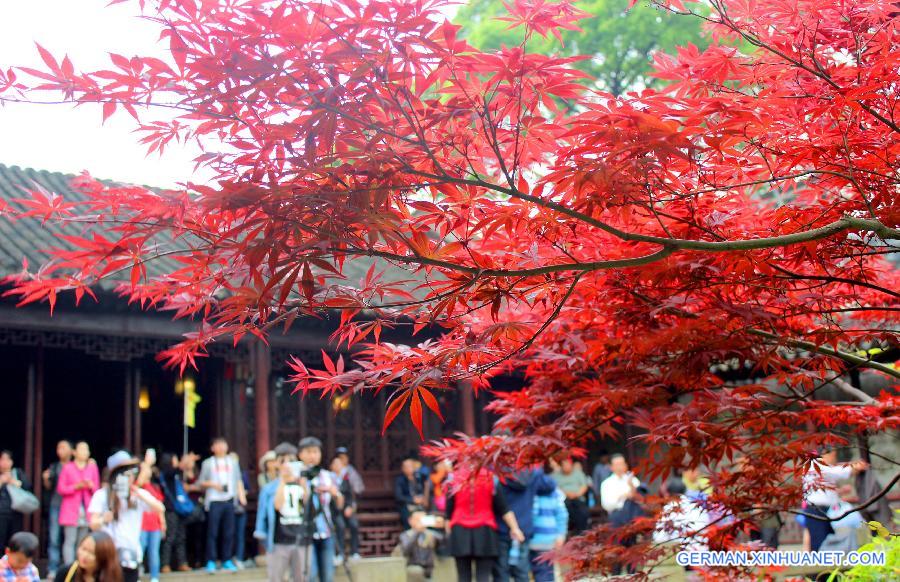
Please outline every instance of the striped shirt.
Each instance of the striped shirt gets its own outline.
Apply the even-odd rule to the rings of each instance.
[[[529,544],[530,550],[541,551],[552,549],[556,541],[566,536],[568,521],[568,514],[565,504],[565,494],[558,488],[548,495],[535,495],[533,509],[533,533]]]

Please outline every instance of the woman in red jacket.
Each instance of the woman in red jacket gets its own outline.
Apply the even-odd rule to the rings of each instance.
[[[502,492],[491,473],[483,469],[473,476],[469,473],[455,473],[452,478],[457,481],[458,486],[451,485],[446,507],[449,518],[447,529],[449,533],[449,553],[455,557],[458,582],[468,582],[472,580],[472,564],[475,568],[475,581],[480,582],[489,582],[494,561],[498,555],[497,524],[501,518],[509,528],[511,538],[521,544],[524,540],[524,536],[517,523],[514,513],[509,510]]]

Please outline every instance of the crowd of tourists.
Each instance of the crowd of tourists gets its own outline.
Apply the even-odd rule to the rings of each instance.
[[[46,511],[48,554],[46,579],[62,582],[137,582],[142,571],[154,582],[164,573],[202,568],[211,574],[237,571],[257,563],[247,559],[249,473],[223,437],[211,442],[210,456],[203,460],[195,452],[179,456],[148,449],[140,459],[121,449],[101,463],[93,458],[88,443],[59,441],[56,460],[42,474],[45,503],[40,504],[25,473],[15,466],[12,452],[0,451],[0,548],[8,548],[7,555],[28,556],[26,568],[24,558],[0,563],[0,569],[25,570],[18,579],[30,578],[38,539],[23,530],[24,516],[43,505]],[[296,446],[284,442],[260,459],[257,482],[258,496],[255,535],[266,552],[270,579],[281,581],[288,571],[294,580],[331,582],[336,565],[345,558],[359,558],[359,525],[355,515],[357,500],[364,488],[362,478],[349,461],[348,449],[339,447],[327,467],[323,465],[323,445],[317,438],[307,437]]]
[[[161,573],[203,568],[210,573],[235,571],[256,564],[247,558],[249,473],[222,437],[212,441],[209,456],[161,454],[149,448],[140,459],[121,449],[98,464],[86,442],[59,441],[56,461],[42,473],[49,545],[46,578],[58,582],[135,582],[142,571],[156,582]],[[580,461],[565,454],[541,467],[526,468],[502,479],[483,468],[475,474],[442,461],[429,467],[412,452],[402,463],[393,490],[402,531],[394,554],[405,557],[409,580],[430,580],[438,556],[452,556],[459,581],[554,581],[554,565],[543,556],[590,526],[592,516],[619,529],[644,514],[647,490],[622,456],[602,454],[589,476]],[[266,557],[267,578],[272,582],[332,581],[340,563],[360,558],[359,500],[365,488],[361,474],[350,464],[348,449],[341,447],[326,461],[321,440],[308,436],[296,444],[283,442],[260,458],[255,488],[258,495],[253,535]],[[838,483],[868,471],[866,462],[838,463],[835,451],[825,451],[805,479],[806,501],[797,519],[804,528],[804,549],[851,549],[842,532],[849,523],[814,518],[849,513]],[[38,504],[26,475],[16,467],[10,451],[0,451],[0,547],[7,550],[0,563],[0,574],[14,571],[14,580],[39,580],[32,561],[37,554],[37,537],[22,531],[24,514],[34,511]],[[703,538],[690,535],[721,519],[705,503],[712,491],[709,479],[698,470],[687,470],[661,486],[675,522],[660,523],[653,541],[681,543],[691,550],[709,549]],[[753,538],[776,549],[781,521],[777,515],[759,524]],[[617,542],[629,547],[637,540],[622,534]]]
[[[542,467],[528,468],[502,480],[484,470],[476,475],[454,471],[445,461],[428,468],[412,455],[403,462],[401,474],[396,478],[394,491],[401,522],[407,530],[402,534],[396,553],[407,558],[409,579],[429,580],[438,554],[453,556],[459,581],[498,582],[550,582],[560,578],[552,563],[542,555],[596,523],[606,523],[615,530],[624,528],[647,513],[648,487],[632,472],[623,454],[601,454],[590,475],[576,458],[564,455]],[[871,491],[881,491],[866,462],[838,463],[835,450],[824,450],[804,477],[805,502],[794,514],[803,531],[803,551],[856,550],[863,516],[844,499],[853,495],[871,496]],[[729,516],[717,514],[709,500],[713,492],[710,478],[699,469],[685,469],[662,484],[657,494],[669,500],[651,540],[657,544],[672,543],[687,551],[718,549],[708,535],[716,523],[728,524]],[[777,550],[783,515],[774,514],[756,523],[747,540]],[[636,544],[637,537],[624,531],[615,537],[617,543],[626,547]],[[886,498],[879,502],[882,521],[891,519]],[[634,571],[626,563],[614,570],[615,574]],[[845,482],[855,476],[855,487]]]

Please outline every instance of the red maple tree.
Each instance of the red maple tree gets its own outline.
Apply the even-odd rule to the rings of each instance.
[[[151,153],[176,140],[198,140],[207,150],[196,161],[217,171],[216,183],[163,192],[78,178],[89,201],[79,204],[39,190],[7,215],[84,224],[84,236],[69,236],[42,268],[18,274],[12,292],[26,304],[72,290],[79,299],[100,280],[126,271],[132,276],[120,289],[131,301],[198,320],[197,331],[161,355],[172,366],[193,366],[211,342],[259,336],[325,309],[342,313],[334,342],[352,350],[354,364],[326,357],[323,371],[292,361],[300,391],[390,390],[387,424],[406,409],[419,428],[426,408],[440,415],[435,394],[467,381],[482,390],[493,375],[517,369],[528,379],[523,390],[495,395],[496,435],[444,441],[437,452],[454,460],[510,467],[542,461],[552,454],[637,426],[647,454],[640,471],[652,480],[686,467],[707,466],[713,486],[710,502],[725,518],[703,533],[727,546],[762,517],[799,507],[801,475],[822,445],[852,445],[859,437],[900,428],[899,372],[859,348],[896,349],[900,280],[888,260],[900,236],[900,119],[896,118],[900,72],[893,0],[707,0],[708,10],[675,0],[662,7],[706,20],[712,44],[702,52],[688,44],[674,55],[657,54],[655,71],[669,86],[615,97],[586,89],[570,58],[528,53],[529,38],[575,27],[584,14],[572,1],[516,0],[509,3],[509,25],[525,27],[523,45],[478,52],[443,15],[444,0],[207,1],[203,0],[139,1],[146,16],[158,22],[172,59],[112,55],[109,69],[85,72],[39,48],[46,67],[0,69],[0,99],[38,101],[46,92],[71,103],[101,103],[103,118],[121,111],[134,118]],[[669,550],[645,542],[623,551],[602,527],[574,540],[558,555],[578,571],[607,572],[616,562],[655,563]],[[379,333],[400,321],[420,329],[442,325],[441,337],[412,346],[383,343]],[[886,390],[872,397],[844,379],[860,369],[889,378]],[[731,362],[751,368],[754,382],[731,383],[716,371]],[[147,276],[147,264],[174,256],[182,267],[160,276]],[[361,282],[342,276],[350,263],[371,266]],[[841,391],[840,401],[820,397],[825,385]],[[649,531],[653,520],[638,520],[629,532]]]

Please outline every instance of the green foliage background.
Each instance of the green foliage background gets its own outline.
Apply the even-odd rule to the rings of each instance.
[[[673,52],[676,46],[692,43],[702,48],[708,44],[701,32],[701,20],[695,17],[673,15],[650,5],[647,0],[638,3],[631,10],[627,10],[628,0],[580,0],[574,5],[593,16],[578,22],[584,32],[562,31],[565,47],[560,47],[555,38],[544,39],[536,35],[527,48],[529,52],[547,54],[559,50],[565,55],[594,55],[593,59],[580,62],[576,66],[594,77],[597,88],[618,95],[630,90],[659,86],[662,82],[649,76],[652,54],[657,51]],[[455,23],[463,26],[462,33],[472,45],[480,49],[496,49],[502,45],[511,46],[521,44],[523,34],[521,29],[507,30],[508,22],[499,21],[494,18],[507,12],[501,0],[472,0],[461,8],[454,19]]]
[[[877,582],[893,580],[900,580],[900,536],[892,536],[888,539],[875,538],[871,543],[861,546],[858,551],[863,552],[884,552],[886,556],[886,562],[884,566],[857,566],[842,574],[835,572],[828,578],[829,582],[833,581],[848,582]]]

